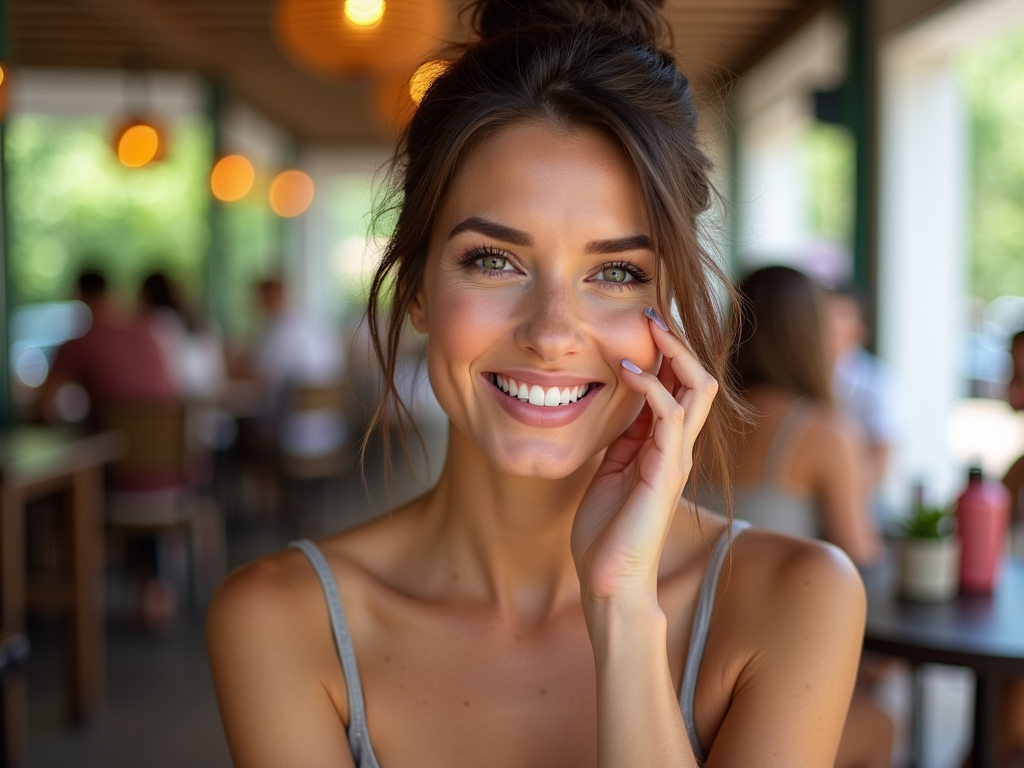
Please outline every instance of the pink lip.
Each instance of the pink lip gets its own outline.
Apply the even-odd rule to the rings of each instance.
[[[488,374],[482,374],[485,384],[500,405],[508,414],[521,423],[529,426],[551,428],[561,427],[571,423],[581,416],[594,399],[597,390],[604,387],[597,383],[588,394],[575,402],[555,407],[543,406],[536,406],[507,395],[491,382]],[[524,376],[520,379],[514,373],[509,376],[533,384],[545,385],[540,381]],[[571,378],[563,376],[559,381],[548,384],[546,386],[557,386]],[[584,380],[572,379],[573,383],[565,386],[590,383]],[[499,375],[506,376],[505,372]]]

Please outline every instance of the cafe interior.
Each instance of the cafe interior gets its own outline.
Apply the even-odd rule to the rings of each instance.
[[[470,32],[459,0],[0,0],[0,251],[2,255],[0,404],[0,767],[229,766],[231,760],[217,708],[204,639],[206,606],[228,572],[302,537],[319,539],[368,520],[429,487],[443,461],[448,424],[422,367],[423,339],[410,335],[400,353],[398,383],[422,440],[362,439],[383,391],[363,313],[373,270],[388,241],[389,220],[372,213],[396,139],[445,61],[448,43],[466,41]],[[1016,0],[665,0],[676,57],[700,101],[700,135],[720,197],[706,217],[710,246],[731,278],[780,263],[810,276],[831,302],[852,299],[860,352],[876,365],[886,414],[864,427],[876,465],[869,510],[885,547],[884,563],[862,569],[869,605],[864,651],[874,655],[873,698],[894,726],[890,765],[926,768],[1004,765],[998,725],[1014,707],[1003,686],[1024,674],[1024,506],[1010,480],[1024,444],[1024,396],[1010,397],[1014,337],[1024,326],[1024,5]],[[128,396],[97,410],[90,364],[135,387],[159,386],[139,370],[157,355],[175,396],[144,407]],[[976,502],[1002,514],[983,586],[968,590],[963,579],[977,524],[963,511]],[[921,586],[908,575],[915,532],[931,542],[956,542],[962,567],[947,559],[939,586]],[[94,334],[112,312],[140,317],[133,330]]]

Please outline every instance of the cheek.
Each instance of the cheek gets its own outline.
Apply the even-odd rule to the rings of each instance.
[[[657,373],[657,366],[660,361],[659,353],[650,331],[649,322],[643,312],[647,304],[642,301],[637,303],[630,302],[617,307],[607,307],[591,313],[590,322],[595,338],[601,341],[606,356],[618,367],[618,362],[623,358],[627,358],[646,371]]]
[[[432,365],[463,368],[465,363],[478,357],[491,346],[505,331],[512,312],[504,303],[482,292],[469,290],[461,290],[457,287],[437,293],[435,301],[440,310],[431,313],[429,327],[429,352]]]

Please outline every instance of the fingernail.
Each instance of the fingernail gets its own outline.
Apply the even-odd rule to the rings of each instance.
[[[669,332],[669,329],[666,323],[656,310],[651,307],[646,307],[644,311],[645,315],[652,320],[664,331]]]
[[[624,357],[621,362],[622,367],[623,367],[635,374],[641,374],[642,370],[636,365],[629,360]]]

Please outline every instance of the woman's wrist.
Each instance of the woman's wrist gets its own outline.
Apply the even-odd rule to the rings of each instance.
[[[583,600],[584,612],[596,659],[600,665],[602,660],[611,660],[623,654],[632,654],[653,643],[653,649],[664,656],[667,640],[667,620],[655,594],[645,592],[625,593],[599,599],[593,598]]]

